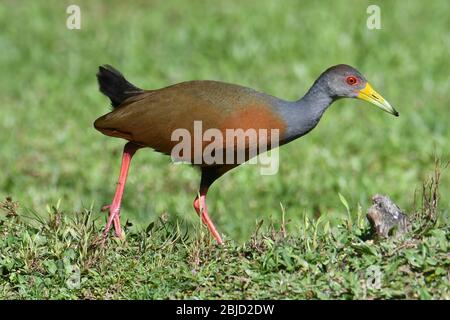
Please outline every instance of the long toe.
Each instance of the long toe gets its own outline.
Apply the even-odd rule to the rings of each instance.
[[[118,213],[114,218],[113,222],[114,224],[115,233],[117,237],[123,240],[125,239],[125,235],[124,232],[121,227],[120,220],[120,214]]]
[[[106,224],[105,229],[103,233],[105,237],[108,235],[110,229],[112,224],[114,223],[114,227],[117,233],[117,228],[121,229],[120,228],[120,222],[121,221],[117,222],[119,214],[120,214],[120,208],[115,206],[114,207],[114,204],[109,207],[109,214],[108,219]]]

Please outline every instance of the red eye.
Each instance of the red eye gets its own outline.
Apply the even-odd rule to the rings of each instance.
[[[347,84],[352,85],[358,84],[356,83],[358,82],[356,77],[352,76],[348,76],[346,79]]]

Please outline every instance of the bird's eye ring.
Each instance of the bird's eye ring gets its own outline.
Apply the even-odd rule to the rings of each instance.
[[[352,76],[348,76],[346,79],[347,84],[352,85],[358,84],[356,83],[358,82],[356,77]]]

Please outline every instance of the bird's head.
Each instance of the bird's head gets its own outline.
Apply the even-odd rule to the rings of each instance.
[[[356,98],[367,101],[387,112],[396,116],[400,115],[380,94],[376,92],[361,73],[354,68],[348,65],[340,64],[327,69],[320,77],[321,84],[325,87],[331,97],[336,98]]]

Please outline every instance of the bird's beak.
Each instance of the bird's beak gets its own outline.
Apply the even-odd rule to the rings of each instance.
[[[380,94],[375,91],[369,83],[367,83],[365,87],[361,90],[359,92],[357,96],[358,99],[361,99],[369,102],[375,105],[385,111],[398,117],[399,113],[389,104],[389,102],[384,99]]]

